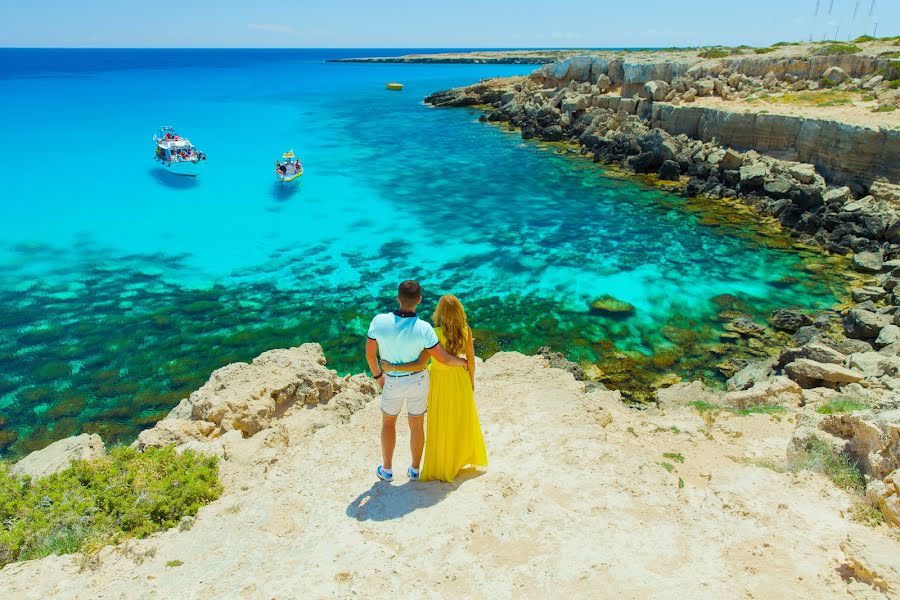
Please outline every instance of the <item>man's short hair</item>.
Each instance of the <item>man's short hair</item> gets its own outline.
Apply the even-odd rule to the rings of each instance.
[[[401,302],[413,303],[419,300],[422,294],[422,290],[421,286],[417,281],[411,280],[406,280],[399,285],[398,296]]]

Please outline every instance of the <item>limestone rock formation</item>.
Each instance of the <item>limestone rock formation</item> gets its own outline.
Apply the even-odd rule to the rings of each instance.
[[[101,438],[95,434],[82,434],[77,436],[61,439],[40,450],[31,453],[17,462],[11,469],[11,474],[19,476],[26,475],[34,479],[42,478],[67,468],[75,460],[91,460],[103,457],[105,453],[105,447]]]
[[[847,440],[849,453],[858,460],[858,466],[868,477],[880,480],[885,478],[900,467],[900,409],[878,412],[865,412],[837,415],[827,415],[820,422],[819,429],[834,436]]]
[[[806,382],[854,383],[863,380],[863,375],[857,371],[851,370],[839,365],[831,363],[823,363],[803,358],[798,358],[784,367],[785,374],[805,387],[811,387]]]
[[[803,397],[800,385],[786,377],[779,376],[763,382],[758,382],[748,389],[728,392],[723,397],[723,404],[739,409],[745,409],[750,407],[776,404],[796,406],[802,402]]]
[[[158,422],[154,428],[142,432],[135,444],[139,448],[172,444],[181,445],[196,441],[206,441],[232,431],[238,432],[245,438],[256,435],[289,413],[309,406],[328,405],[336,419],[346,419],[377,394],[373,380],[361,375],[339,378],[334,371],[327,369],[321,346],[317,344],[304,344],[298,347],[265,352],[249,363],[233,363],[215,371],[204,385],[176,407],[168,417]]]
[[[796,332],[801,327],[812,324],[812,319],[807,315],[798,311],[786,309],[779,309],[774,312],[769,320],[776,329],[792,332]]]

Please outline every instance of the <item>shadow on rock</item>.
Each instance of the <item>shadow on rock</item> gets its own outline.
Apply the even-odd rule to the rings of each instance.
[[[193,189],[199,185],[198,177],[176,174],[161,168],[154,168],[149,171],[150,176],[154,178],[160,184],[172,189]]]
[[[360,521],[385,521],[400,518],[418,509],[432,506],[442,501],[446,496],[460,487],[463,483],[481,476],[484,472],[471,469],[461,472],[452,484],[435,481],[425,482],[416,482],[410,481],[398,486],[386,482],[378,481],[349,504],[346,510],[347,516]]]

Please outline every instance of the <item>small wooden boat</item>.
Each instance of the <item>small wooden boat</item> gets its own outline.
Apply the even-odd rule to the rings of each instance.
[[[391,82],[386,85],[386,89],[389,90],[399,91],[403,89],[403,83]]]
[[[298,158],[296,158],[293,150],[283,153],[282,158],[283,162],[275,160],[275,172],[276,178],[282,182],[291,182],[297,179],[303,175],[304,171],[303,167]]]

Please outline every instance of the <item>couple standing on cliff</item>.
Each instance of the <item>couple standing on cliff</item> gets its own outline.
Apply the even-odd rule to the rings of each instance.
[[[398,292],[399,310],[375,316],[367,332],[366,355],[368,365],[382,390],[381,402],[382,418],[381,441],[384,462],[375,470],[379,478],[389,482],[393,480],[392,460],[396,441],[396,421],[405,403],[410,430],[411,465],[406,472],[411,480],[439,480],[451,482],[464,466],[487,466],[487,457],[474,400],[474,353],[473,338],[462,303],[453,295],[442,295],[432,316],[435,327],[417,317],[416,310],[422,299],[422,289],[418,282],[409,280],[400,284]],[[428,416],[426,444],[425,427],[426,412]],[[424,447],[424,461],[420,470]]]

